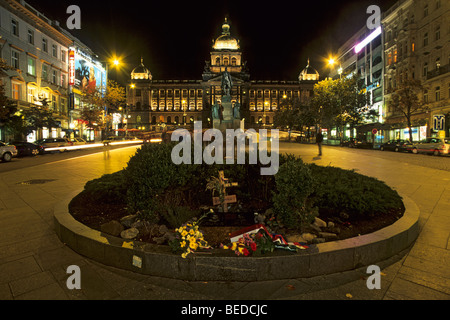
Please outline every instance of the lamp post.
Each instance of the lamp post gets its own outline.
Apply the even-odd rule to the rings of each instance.
[[[106,83],[105,94],[109,93],[108,92],[108,81],[109,69],[109,65],[117,69],[121,64],[121,62],[115,55],[114,57],[109,59],[106,61],[102,61],[102,63],[104,63],[106,67]],[[108,136],[109,132],[109,122],[107,116],[108,118],[108,106],[109,105],[105,104],[104,111],[104,117],[106,132],[106,136]]]

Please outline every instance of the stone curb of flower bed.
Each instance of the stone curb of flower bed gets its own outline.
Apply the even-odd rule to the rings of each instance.
[[[94,230],[75,220],[68,210],[68,203],[83,190],[79,190],[54,207],[54,218],[56,232],[60,240],[76,252],[103,264],[148,275],[192,281],[262,281],[301,278],[305,278],[347,271],[381,262],[407,249],[417,238],[419,231],[418,222],[420,210],[416,204],[407,196],[401,195],[406,209],[403,217],[391,225],[372,233],[348,239],[322,243],[315,245],[314,250],[300,250],[297,254],[290,253],[279,255],[270,255],[257,257],[227,256],[218,256],[202,254],[192,254],[184,260],[180,255],[172,254],[168,246],[150,244],[137,241],[129,241]]]

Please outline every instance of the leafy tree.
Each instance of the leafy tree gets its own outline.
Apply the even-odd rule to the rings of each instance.
[[[368,118],[372,118],[377,114],[367,107],[367,96],[360,83],[356,75],[348,77],[344,75],[340,78],[335,80],[328,78],[316,84],[314,88],[315,95],[312,99],[312,106],[317,116],[318,123],[323,127],[331,127],[336,126],[342,132],[347,124],[354,126]]]
[[[81,99],[84,105],[83,109],[81,111],[80,118],[88,123],[88,127],[93,128],[95,123],[107,130],[112,117],[107,113],[117,112],[119,108],[126,100],[125,88],[116,83],[115,81],[109,80],[106,89],[106,93],[102,92],[102,88],[86,88],[83,92]]]
[[[6,96],[5,86],[0,79],[0,129],[7,129],[11,124],[11,122],[15,115],[17,111],[17,104],[15,103]],[[5,59],[0,58],[0,75],[3,75],[5,70],[12,70],[13,68],[7,64]]]
[[[391,108],[396,112],[401,113],[406,119],[409,130],[409,139],[412,143],[412,116],[417,113],[425,112],[429,109],[420,98],[419,100],[418,93],[423,91],[423,87],[420,81],[412,79],[408,79],[396,88],[393,92],[388,103]]]

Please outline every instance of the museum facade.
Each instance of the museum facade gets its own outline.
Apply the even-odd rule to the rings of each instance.
[[[275,112],[284,99],[297,99],[303,104],[307,104],[312,96],[314,86],[319,80],[319,73],[308,64],[300,73],[297,81],[251,80],[249,70],[243,58],[239,41],[231,35],[229,21],[225,18],[222,27],[222,33],[213,43],[210,54],[210,60],[206,61],[201,79],[191,80],[162,80],[154,79],[150,71],[144,64],[142,58],[140,65],[133,69],[131,73],[131,78],[127,86],[127,107],[123,114],[127,129],[152,130],[162,126],[176,126],[191,125],[195,121],[202,121],[205,127],[212,125],[211,108],[216,102],[220,104],[223,94],[221,86],[222,75],[226,70],[231,76],[233,85],[230,93],[233,104],[239,103],[241,107],[241,120],[244,120],[245,127],[250,128],[272,126]]]

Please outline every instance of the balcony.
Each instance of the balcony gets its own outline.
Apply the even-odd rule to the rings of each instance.
[[[427,77],[426,75],[427,80],[429,80],[438,76],[448,73],[450,70],[450,64],[449,64],[442,66],[431,71],[427,72]]]

